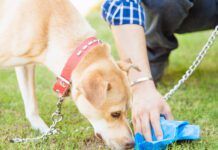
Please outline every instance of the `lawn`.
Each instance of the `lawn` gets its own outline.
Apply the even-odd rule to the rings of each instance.
[[[19,89],[17,83],[15,74],[13,69],[1,69],[0,72],[0,150],[29,149],[105,149],[103,145],[93,137],[93,130],[75,132],[75,130],[81,127],[86,127],[90,126],[87,120],[82,116],[79,113],[72,101],[68,98],[64,103],[63,108],[64,120],[58,125],[62,132],[61,134],[51,137],[49,140],[36,143],[18,144],[13,144],[8,141],[15,136],[28,137],[33,137],[39,135],[39,132],[32,130],[29,123],[25,117],[24,108]],[[209,149],[213,150],[218,148],[218,93],[218,64],[217,60],[218,54],[218,39],[215,44],[210,50],[206,58],[194,74],[170,100],[169,102],[175,117],[178,120],[187,120],[194,124],[200,125],[202,137],[200,141],[173,144],[169,149],[177,150],[190,149],[202,150]],[[180,47],[171,54],[169,66],[164,77],[158,87],[163,94],[169,90],[177,81],[182,76],[206,41],[211,32],[211,31],[181,35],[178,36]],[[39,106],[40,114],[47,124],[51,124],[50,116],[55,109],[56,100],[56,96],[52,89],[52,87],[55,81],[55,77],[43,66],[38,66],[36,70],[36,89]],[[99,13],[93,12],[88,17],[88,19],[92,25],[98,32],[98,37],[112,46],[113,57],[118,58],[115,48],[113,39],[108,26],[101,20]]]

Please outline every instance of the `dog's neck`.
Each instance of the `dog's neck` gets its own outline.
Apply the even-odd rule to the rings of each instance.
[[[66,64],[67,61],[70,57],[79,44],[81,44],[85,39],[82,41],[78,40],[77,44],[71,48],[59,49],[51,48],[51,50],[46,51],[45,57],[45,61],[43,61],[43,64],[49,68],[56,76],[60,76],[63,69]],[[77,80],[80,76],[80,75],[87,67],[101,59],[111,59],[108,57],[110,57],[109,53],[110,53],[108,48],[106,48],[108,46],[104,46],[105,48],[97,48],[95,47],[89,51],[89,53],[85,56],[84,57],[79,64],[75,69],[73,72],[72,79],[76,78]]]
[[[62,46],[64,47],[62,48],[56,48],[56,46],[54,47],[49,48],[49,50],[45,51],[45,54],[44,54],[42,63],[46,66],[57,76],[61,75],[61,73],[67,61],[70,57],[76,48],[82,41],[81,40],[77,40],[79,41],[75,42],[75,45],[70,48]]]
[[[111,62],[112,58],[110,55],[109,47],[105,46],[105,43],[103,47],[103,45],[99,45],[89,50],[89,52],[84,56],[76,67],[73,71],[71,77],[71,81],[74,89],[71,89],[71,93],[75,93],[75,88],[80,82],[83,75],[86,74],[86,70],[89,70],[94,67],[99,66],[100,63],[102,66],[106,62]],[[66,51],[62,50],[64,51],[59,50],[61,51],[56,51],[56,55],[53,50],[53,52],[54,56],[58,56],[59,57],[52,60],[46,62],[50,62],[49,63],[45,65],[57,76],[60,76],[67,61],[71,55],[72,55],[73,51],[70,53],[66,53]],[[51,54],[48,58],[52,58]]]

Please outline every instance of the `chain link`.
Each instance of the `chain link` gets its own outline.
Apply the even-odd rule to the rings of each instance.
[[[167,100],[176,92],[179,88],[193,73],[200,64],[207,53],[209,49],[213,44],[215,41],[216,37],[218,34],[218,25],[217,25],[209,38],[207,42],[199,53],[195,60],[194,60],[192,64],[186,72],[178,82],[169,92],[165,94],[164,99]],[[52,124],[49,129],[46,133],[34,138],[28,138],[24,139],[20,138],[15,138],[11,140],[11,142],[16,143],[17,143],[36,142],[40,140],[46,140],[51,135],[57,134],[58,132],[56,128],[55,128],[57,124],[58,123],[63,120],[63,116],[61,113],[62,104],[64,99],[63,97],[59,97],[58,103],[57,104],[57,108],[55,112],[53,113],[51,118],[52,120]],[[75,130],[74,133],[80,132],[83,131],[87,131],[91,129],[91,127],[82,127],[80,128]]]

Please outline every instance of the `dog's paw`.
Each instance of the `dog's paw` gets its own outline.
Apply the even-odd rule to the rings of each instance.
[[[30,116],[32,117],[28,117],[29,122],[30,120],[31,125],[34,130],[38,130],[42,133],[45,133],[49,131],[49,128],[42,119],[38,116]]]
[[[46,127],[40,126],[35,128],[34,126],[33,129],[38,130],[42,133],[47,133],[49,130],[48,126],[46,124]]]

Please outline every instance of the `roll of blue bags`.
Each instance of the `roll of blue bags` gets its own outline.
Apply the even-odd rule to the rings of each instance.
[[[197,125],[190,125],[189,122],[185,121],[171,121],[167,120],[163,117],[161,117],[160,120],[161,127],[163,132],[163,139],[158,141],[155,136],[153,129],[152,130],[152,142],[150,142],[146,141],[142,135],[138,133],[135,136],[135,150],[162,150],[166,149],[168,145],[176,141],[189,140],[196,140],[200,139],[200,127]]]

